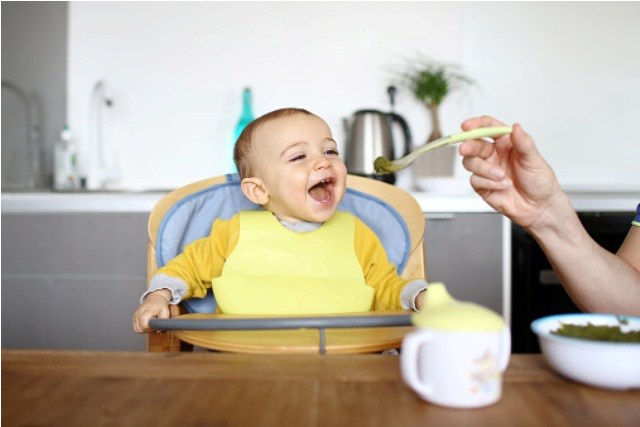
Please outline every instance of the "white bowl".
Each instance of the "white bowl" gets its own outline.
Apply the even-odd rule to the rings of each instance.
[[[596,325],[619,325],[617,316],[609,314],[581,314],[572,314],[554,315],[538,319],[532,322],[531,329],[537,334],[543,355],[551,367],[561,374],[574,380],[594,386],[621,390],[640,387],[640,343],[627,343],[598,341],[554,335],[550,332],[556,330],[563,324],[585,325],[589,323]],[[635,330],[640,330],[640,317],[623,317],[628,320],[628,324],[621,326],[622,331]]]

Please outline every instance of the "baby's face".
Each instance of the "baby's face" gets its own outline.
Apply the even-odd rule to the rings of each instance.
[[[296,114],[291,116],[278,118],[262,125],[254,132],[254,144],[256,164],[256,176],[262,179],[270,200],[265,207],[276,214],[280,220],[324,222],[330,218],[345,194],[347,170],[337,151],[337,145],[327,124],[317,116],[302,114]]]

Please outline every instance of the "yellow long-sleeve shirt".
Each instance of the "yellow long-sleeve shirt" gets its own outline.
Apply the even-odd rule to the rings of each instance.
[[[225,262],[236,246],[240,231],[240,225],[239,214],[228,220],[218,219],[213,223],[210,235],[197,240],[186,246],[183,252],[159,270],[158,274],[179,278],[186,284],[187,288],[184,298],[203,297],[211,286],[211,280],[220,276]],[[355,225],[353,244],[355,253],[362,270],[365,283],[373,288],[375,292],[373,310],[395,310],[402,309],[401,292],[407,281],[399,276],[394,265],[389,262],[385,250],[375,233],[354,215]]]

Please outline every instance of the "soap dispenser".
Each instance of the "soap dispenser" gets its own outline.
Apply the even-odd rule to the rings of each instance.
[[[54,170],[53,189],[60,191],[67,191],[79,189],[79,180],[77,164],[77,150],[75,142],[69,126],[65,124],[63,129],[54,147]]]

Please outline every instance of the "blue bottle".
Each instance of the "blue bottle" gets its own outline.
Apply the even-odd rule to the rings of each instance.
[[[235,130],[233,142],[234,146],[240,135],[244,129],[250,122],[254,120],[254,116],[252,110],[252,93],[250,87],[245,87],[243,91],[242,112],[241,116],[237,123]],[[234,173],[237,172],[236,168],[234,163],[233,169]]]
[[[234,144],[244,129],[250,122],[254,120],[254,116],[252,110],[252,96],[251,89],[247,87],[243,92],[243,104],[242,113],[240,118],[236,126],[235,134],[234,139]]]

